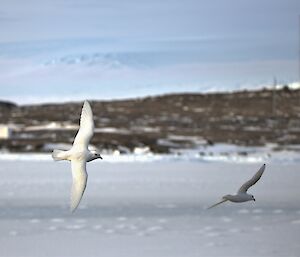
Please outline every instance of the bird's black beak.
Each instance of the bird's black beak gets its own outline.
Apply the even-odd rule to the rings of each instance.
[[[253,200],[254,201],[256,201],[254,197]]]
[[[101,155],[98,156],[100,157],[98,158],[103,159]]]

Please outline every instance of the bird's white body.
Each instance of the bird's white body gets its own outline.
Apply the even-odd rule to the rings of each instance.
[[[74,149],[73,146],[70,150],[66,151],[58,150],[54,150],[53,155],[56,161],[57,160],[66,160],[70,161],[75,160],[84,160],[87,162],[89,162],[98,158],[99,158],[98,154],[96,151],[92,151],[88,149],[80,150]],[[55,153],[57,154],[54,154]]]
[[[235,195],[227,195],[223,196],[221,201],[209,207],[208,209],[212,208],[218,205],[227,201],[238,203],[249,201],[255,201],[255,199],[253,195],[247,193],[247,190],[257,182],[261,177],[265,169],[265,163],[255,174],[252,178],[243,184]]]
[[[103,159],[97,151],[92,151],[88,149],[88,145],[93,134],[94,130],[93,114],[89,103],[85,100],[82,110],[80,122],[80,128],[75,138],[73,145],[71,149],[67,151],[58,150],[54,150],[52,154],[53,159],[57,161],[62,160],[67,160],[71,162],[72,174],[73,180],[71,192],[71,212],[75,211],[79,204],[85,190],[88,176],[86,170],[86,162],[88,162],[99,158]]]
[[[239,193],[235,195],[229,195],[223,196],[223,199],[225,199],[229,201],[239,203],[237,202],[241,202],[252,201],[253,200],[253,196],[249,194],[245,193]]]

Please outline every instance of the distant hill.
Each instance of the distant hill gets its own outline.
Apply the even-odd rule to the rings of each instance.
[[[300,143],[300,90],[291,90],[284,88],[273,93],[271,90],[247,91],[228,93],[200,94],[175,94],[116,101],[90,101],[93,108],[96,131],[91,143],[100,148],[123,151],[131,151],[136,147],[149,147],[152,152],[168,152],[173,149],[194,147],[199,144],[230,143],[241,145],[264,145],[268,143],[276,143],[280,145]],[[82,106],[81,102],[73,102],[61,104],[49,104],[17,106],[12,103],[0,102],[0,113],[1,123],[11,123],[18,124],[19,128],[12,139],[0,141],[0,147],[15,151],[49,151],[49,144],[65,143],[70,144],[75,136]]]
[[[1,101],[0,99],[0,110],[5,109],[7,109],[16,107],[18,106],[14,103],[7,101]]]

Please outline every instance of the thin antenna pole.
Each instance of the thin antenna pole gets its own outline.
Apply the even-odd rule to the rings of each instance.
[[[274,78],[273,84],[272,97],[272,114],[274,118],[276,115],[276,91],[277,81],[275,76]]]

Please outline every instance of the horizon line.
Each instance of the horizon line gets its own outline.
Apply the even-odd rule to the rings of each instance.
[[[59,96],[44,97],[40,96],[18,96],[12,97],[0,98],[0,102],[4,103],[10,103],[18,106],[31,105],[55,104],[68,103],[80,102],[85,100],[94,101],[110,102],[117,101],[124,101],[142,99],[150,97],[158,97],[170,95],[196,94],[208,95],[209,94],[225,94],[236,93],[245,91],[252,92],[264,90],[272,90],[275,85],[262,85],[257,87],[249,88],[239,88],[225,89],[217,90],[215,87],[210,90],[196,91],[197,90],[190,91],[186,90],[180,91],[166,92],[149,94],[145,95],[127,96],[104,97],[92,96],[82,96],[78,95],[71,97],[67,97],[63,98]],[[277,84],[276,90],[280,90],[287,86],[291,90],[300,90],[300,82],[296,81],[295,82],[283,84]],[[18,98],[23,100],[21,102]]]

